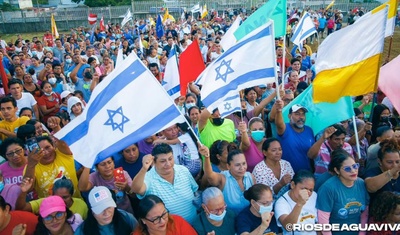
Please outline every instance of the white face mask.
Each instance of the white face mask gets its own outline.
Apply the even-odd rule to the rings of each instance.
[[[258,212],[259,212],[260,215],[266,212],[271,212],[273,208],[273,203],[272,203],[268,206],[259,205],[260,208]]]
[[[222,221],[224,218],[226,214],[226,210],[224,210],[224,211],[221,215],[217,215],[213,214],[210,213],[208,217],[209,217],[209,219],[216,221]]]
[[[54,85],[57,81],[57,79],[55,78],[49,78],[48,81],[51,85]]]

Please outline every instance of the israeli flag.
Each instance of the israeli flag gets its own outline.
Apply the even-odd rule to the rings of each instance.
[[[299,47],[300,51],[301,51],[303,41],[307,39],[310,36],[316,33],[317,33],[315,26],[308,12],[306,12],[300,20],[300,21],[297,26],[291,39],[292,42]]]
[[[275,46],[273,28],[273,22],[270,21],[253,31],[230,48],[217,59],[211,63],[199,77],[197,81],[204,85],[201,91],[202,102],[210,112],[216,108],[235,91],[237,93],[243,89],[263,84],[275,82],[276,70]]]
[[[176,123],[184,122],[185,120],[171,98],[165,91],[160,84],[138,58],[135,53],[131,53],[128,57],[107,76],[93,91],[91,98],[82,114],[77,117],[73,120],[55,135],[58,139],[65,141],[70,147],[76,160],[83,165],[90,168],[96,163],[125,148],[130,145],[156,133]]]
[[[241,111],[241,103],[240,96],[237,92],[236,95],[233,95],[226,98],[218,107],[218,109],[220,113],[221,118],[223,118],[235,112]]]
[[[132,20],[132,16],[133,17],[131,12],[129,8],[128,8],[126,13],[125,14],[122,22],[121,23],[121,28],[124,27],[125,24],[130,20]]]
[[[174,47],[170,50],[169,57],[165,69],[164,78],[162,84],[164,88],[171,97],[173,99],[178,98],[180,95],[180,77],[179,73],[178,64],[175,46],[172,46]]]
[[[114,67],[121,65],[124,59],[123,56],[123,51],[122,42],[120,42],[117,56],[116,61],[116,66]]]

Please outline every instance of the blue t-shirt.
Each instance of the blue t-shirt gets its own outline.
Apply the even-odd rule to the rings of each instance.
[[[322,18],[319,18],[318,22],[319,20],[319,28],[321,28],[321,29],[326,27],[327,22],[325,18],[321,17]]]
[[[88,82],[84,81],[82,78],[78,78],[77,82],[75,84],[75,90],[79,90],[83,92],[84,97],[83,97],[86,103],[89,101],[91,94],[90,86],[92,81]]]
[[[142,167],[142,160],[144,156],[144,154],[143,153],[139,153],[139,156],[135,163],[127,163],[123,157],[118,154],[116,155],[114,155],[115,167],[116,168],[121,167],[126,171],[127,171],[131,178],[133,179],[140,170]],[[117,156],[118,155],[120,156]]]
[[[281,144],[283,153],[282,158],[290,163],[295,173],[302,169],[311,171],[311,167],[310,160],[307,155],[308,151],[315,142],[314,134],[311,128],[307,126],[304,126],[304,130],[300,133],[295,131],[292,126],[288,123],[286,123],[286,129],[283,135],[277,137]]]
[[[396,192],[400,192],[400,180],[396,179],[392,179],[381,188],[374,193],[372,193],[370,194],[371,200],[371,204],[376,197],[376,196],[385,191]],[[365,178],[378,176],[379,175],[383,173],[380,167],[376,167],[369,170],[365,173]]]
[[[259,226],[261,225],[261,217],[256,216],[250,211],[250,207],[247,207],[241,211],[236,217],[235,222],[236,220],[235,226],[236,232],[237,234],[241,234],[245,232],[251,233],[254,230]],[[270,233],[272,232],[276,234],[280,231],[279,230],[275,217],[273,216],[270,223],[269,227],[261,234],[265,234]]]
[[[318,195],[316,207],[322,211],[330,213],[329,224],[360,224],[361,220],[361,215],[369,204],[369,196],[364,181],[359,178],[355,181],[353,187],[348,187],[343,184],[337,176],[336,176],[329,179],[326,183],[322,185],[318,191]],[[358,232],[348,232],[343,231],[339,232],[331,232],[334,234],[339,234],[343,235],[358,234]]]

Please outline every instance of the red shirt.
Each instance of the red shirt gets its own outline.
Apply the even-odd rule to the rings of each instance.
[[[52,96],[52,100],[50,101],[47,96],[43,95],[37,100],[38,106],[46,106],[47,109],[50,109],[56,106],[56,104],[60,104],[61,99],[59,94],[55,93],[53,93]],[[60,108],[56,108],[50,113],[46,115],[44,115],[43,120],[44,123],[47,123],[47,119],[52,116],[53,116],[58,113],[59,109]]]
[[[174,227],[173,229],[167,228],[168,231],[167,231],[166,235],[197,235],[197,233],[191,225],[181,217],[177,215],[170,215],[170,217],[172,217],[174,221]],[[131,234],[134,235],[141,235],[141,231],[140,231],[139,227]],[[170,224],[167,225],[170,226]]]
[[[36,227],[38,220],[37,216],[32,213],[23,211],[11,211],[10,214],[11,218],[9,223],[1,232],[0,230],[0,235],[8,235],[12,234],[12,231],[17,225],[22,224],[26,224],[27,226],[26,235],[33,235],[36,229]]]

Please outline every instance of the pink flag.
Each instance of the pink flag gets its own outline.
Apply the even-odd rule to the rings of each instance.
[[[385,65],[381,67],[380,72],[378,83],[380,89],[382,90],[392,103],[395,109],[399,112],[400,112],[400,101],[399,97],[400,85],[400,78],[398,75],[398,71],[400,67],[400,55]]]

